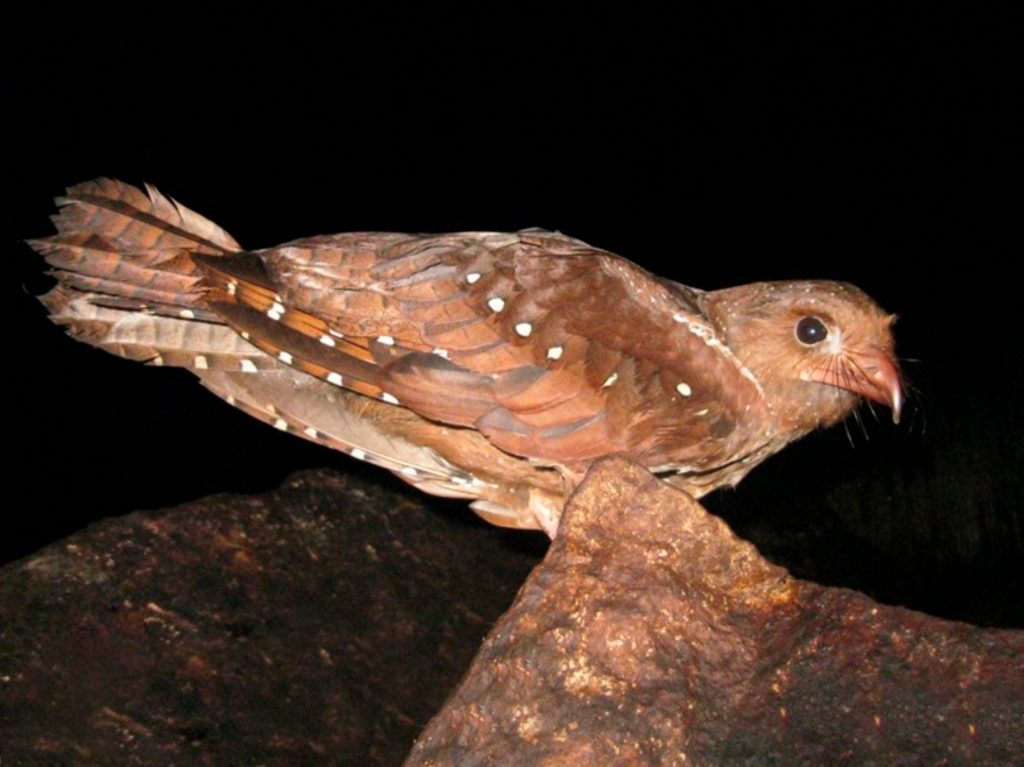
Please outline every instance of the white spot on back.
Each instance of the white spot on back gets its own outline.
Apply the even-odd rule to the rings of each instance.
[[[240,371],[247,373],[254,373],[258,372],[257,366],[249,359],[242,359],[240,363]]]
[[[563,346],[556,346],[548,349],[547,354],[547,358],[553,360],[557,360],[561,358],[563,353]]]
[[[208,369],[208,362],[207,358],[203,355],[197,355],[194,359],[194,364],[195,368],[202,370]]]
[[[475,284],[481,277],[480,273],[473,272],[466,275],[466,281],[470,284]]]
[[[277,429],[283,431],[287,431],[288,427],[288,423],[282,418],[278,418],[274,421],[273,426]]]
[[[608,377],[603,384],[601,388],[607,388],[613,385],[617,381],[619,377],[617,373],[614,373]]]
[[[343,386],[343,379],[341,375],[336,372],[332,372],[328,374],[327,379],[328,382],[337,386]]]
[[[387,392],[382,392],[380,396],[382,401],[395,405],[399,404],[399,400],[393,395]]]
[[[192,310],[188,309],[184,309],[179,312],[179,317],[186,319],[195,319],[195,314]]]
[[[502,311],[505,306],[505,302],[503,298],[498,297],[494,297],[489,299],[487,303],[488,307],[493,311],[497,313]]]
[[[330,347],[335,347],[336,343],[333,337],[329,335],[321,335],[319,341],[323,344]]]
[[[385,345],[392,346],[396,343],[393,337],[386,335],[382,335],[377,338],[378,342]]]
[[[527,322],[522,322],[515,325],[515,332],[520,336],[525,338],[529,336],[532,332],[532,325]]]
[[[675,387],[678,393],[684,397],[688,397],[692,395],[692,389],[690,385],[685,382],[680,382]]]

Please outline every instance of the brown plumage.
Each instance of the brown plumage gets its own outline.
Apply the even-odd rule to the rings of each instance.
[[[42,299],[54,319],[78,338],[118,355],[154,364],[185,366],[226,401],[279,428],[381,465],[430,494],[469,498],[480,515],[499,525],[555,531],[564,500],[591,461],[607,454],[623,453],[697,496],[738,481],[755,465],[802,435],[845,418],[863,397],[889,405],[898,420],[903,396],[891,332],[892,317],[851,284],[821,281],[760,283],[707,292],[655,277],[627,260],[559,234],[531,229],[512,234],[470,232],[433,236],[365,232],[313,237],[262,250],[245,251],[220,227],[147,187],[146,193],[117,181],[102,179],[77,185],[58,201],[57,235],[31,242],[52,267],[60,284]]]

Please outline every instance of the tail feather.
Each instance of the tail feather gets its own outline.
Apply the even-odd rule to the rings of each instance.
[[[96,291],[132,297],[139,291],[173,294],[192,292],[200,277],[183,274],[160,265],[152,266],[117,251],[110,243],[99,236],[87,232],[28,241],[44,258],[47,263],[56,268],[55,275],[60,279],[65,275],[70,278],[76,275],[96,278]]]
[[[28,241],[50,266],[59,285],[41,298],[56,323],[65,326],[74,337],[122,357],[162,364],[250,372],[259,368],[260,352],[230,330],[204,303],[205,291],[196,256],[221,257],[241,250],[237,242],[220,227],[148,186],[145,191],[115,180],[103,178],[71,186],[57,201],[60,209],[52,218],[58,229],[57,235]]]
[[[73,337],[121,357],[161,365],[179,366],[199,370],[226,370],[249,373],[265,369],[268,364],[265,355],[225,325],[221,324],[147,314],[134,309],[125,310],[98,305],[85,296],[59,286],[41,298],[53,321],[66,327]]]
[[[145,192],[116,180],[102,178],[70,187],[65,196],[56,199],[60,209],[52,218],[58,230],[57,235],[28,241],[54,269],[52,273],[60,283],[93,299],[108,296],[132,299],[136,308],[145,309],[150,302],[194,309],[200,304],[200,271],[194,260],[194,255],[221,256],[241,250],[237,242],[220,227],[148,186]]]
[[[128,253],[177,250],[217,255],[241,250],[239,244],[225,231],[211,221],[165,196],[153,187],[146,184],[146,194],[135,187],[113,179],[101,178],[71,186],[65,196],[55,199],[61,210],[52,218],[59,232],[93,232],[112,242],[119,251]]]

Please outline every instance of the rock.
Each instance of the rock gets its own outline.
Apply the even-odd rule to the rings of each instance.
[[[431,512],[411,495],[329,472],[301,473],[272,493],[250,497],[218,496],[171,509],[106,520],[0,570],[0,765],[202,765],[397,764],[469,666],[457,691],[418,739],[409,765],[714,764],[1024,764],[1024,632],[983,629],[873,602],[859,593],[793,579],[688,497],[615,458],[598,464],[572,499],[557,539],[481,649],[480,640],[507,605],[539,556],[540,536],[495,529]]]
[[[471,660],[484,634],[507,606],[538,556],[528,548],[541,537],[518,535],[430,512],[409,494],[324,471],[297,475],[276,491],[255,497],[217,496],[172,509],[138,513],[106,520],[0,570],[0,763],[4,765],[201,765],[400,764],[417,734],[444,701]]]
[[[566,510],[559,535],[507,614],[496,625],[455,694],[418,740],[407,765],[572,765],[815,764],[1023,764],[1024,755],[1024,632],[983,629],[873,602],[860,593],[797,580],[766,561],[693,500],[620,459],[608,459],[594,467]]]

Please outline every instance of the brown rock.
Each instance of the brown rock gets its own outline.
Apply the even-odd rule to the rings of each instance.
[[[611,458],[595,467],[575,496],[545,560],[530,577],[513,606],[492,631],[460,687],[416,743],[408,765],[491,765],[893,764],[1023,764],[1024,755],[1024,632],[982,629],[876,603],[858,593],[797,580],[767,562],[694,501],[625,461]]]
[[[536,553],[514,548],[533,539],[431,513],[410,495],[329,472],[310,472],[294,477],[275,492],[253,497],[219,496],[175,508],[109,519],[0,570],[0,765],[213,765],[398,764],[468,666],[480,642],[537,559]]]

